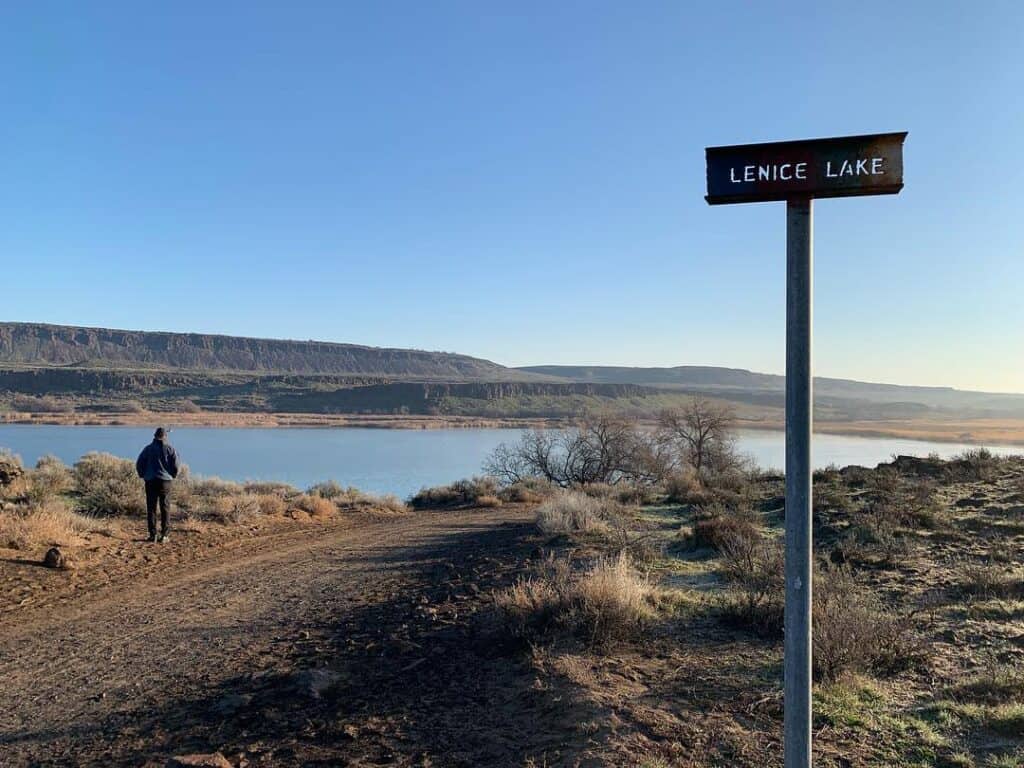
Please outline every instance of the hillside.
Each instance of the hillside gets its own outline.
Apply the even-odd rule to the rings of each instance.
[[[816,407],[828,409],[843,418],[915,418],[929,412],[952,414],[982,418],[1019,418],[1024,416],[1024,395],[963,391],[948,387],[923,387],[872,383],[816,376],[814,383]],[[559,378],[566,381],[593,383],[628,384],[711,395],[746,403],[777,407],[784,406],[785,378],[779,375],[757,373],[742,369],[701,366],[685,366],[654,368],[607,366],[573,366],[545,365],[519,368],[525,372]]]
[[[0,324],[0,366],[87,366],[91,368],[132,369],[171,369],[212,372],[286,373],[309,375],[329,374],[336,375],[385,377],[391,379],[503,381],[538,379],[535,375],[506,368],[489,361],[458,354],[324,342],[249,338],[206,334],[135,331],[10,322]]]

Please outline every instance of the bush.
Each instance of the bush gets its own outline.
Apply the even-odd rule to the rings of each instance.
[[[761,536],[754,538],[735,537],[722,544],[722,572],[731,585],[731,591],[726,604],[725,613],[728,618],[767,636],[780,636],[783,628],[785,593],[784,554],[781,542],[767,540]]]
[[[873,595],[857,584],[847,568],[816,572],[813,588],[813,663],[815,679],[826,682],[834,681],[846,673],[876,671],[898,670],[914,657],[917,644],[906,619],[898,614],[883,611]]]
[[[91,452],[82,457],[74,466],[73,474],[80,510],[93,515],[140,515],[145,513],[145,499],[142,484],[136,474],[134,462],[105,453]]]
[[[16,394],[11,398],[11,406],[12,410],[25,413],[40,414],[68,413],[74,410],[73,406],[69,403],[50,396],[35,396]]]
[[[950,471],[956,479],[965,480],[989,480],[993,478],[999,466],[1000,459],[983,446],[975,449],[969,449],[953,457],[950,463]]]
[[[54,497],[41,502],[28,504],[11,511],[0,513],[0,546],[24,551],[54,546],[70,546],[77,543],[80,535],[93,532],[112,533],[114,528],[110,523],[74,513],[66,501]]]
[[[328,516],[337,512],[338,508],[336,504],[320,496],[305,494],[301,494],[290,501],[291,507],[305,512],[314,517]]]
[[[755,541],[761,539],[761,534],[758,528],[750,521],[737,515],[727,513],[696,521],[693,528],[692,541],[694,548],[709,548],[721,551],[737,539]]]
[[[606,499],[593,498],[582,493],[571,491],[564,491],[542,503],[537,511],[536,525],[541,532],[550,535],[566,535],[595,533],[601,534],[610,531],[612,522],[617,521],[621,514],[621,508],[616,502]]]
[[[249,522],[254,518],[262,514],[260,497],[252,494],[243,493],[241,494],[216,497],[213,502],[211,517],[219,522],[226,524],[236,524]]]
[[[70,469],[59,459],[50,455],[45,455],[38,460],[34,469],[27,473],[27,497],[31,502],[40,503],[53,498],[61,496],[71,491],[75,485],[75,481]]]
[[[665,483],[665,491],[669,502],[681,504],[693,504],[698,505],[709,502],[710,495],[700,481],[695,471],[690,469],[670,474]]]
[[[507,503],[535,503],[539,502],[555,493],[555,489],[549,482],[536,478],[530,478],[506,486],[500,489],[498,498]]]
[[[497,498],[499,494],[498,482],[493,477],[475,477],[457,481],[448,485],[422,489],[411,498],[409,504],[416,509],[429,509],[448,508],[477,505],[482,497],[488,497]]]
[[[582,636],[592,643],[603,643],[633,635],[651,614],[650,604],[654,591],[649,582],[637,572],[626,555],[622,554],[617,557],[597,560],[584,574],[574,574],[567,560],[549,560],[543,572],[535,577],[522,580],[496,597],[496,603],[504,615],[508,629],[516,638],[534,639],[545,636],[555,629],[562,629]]]
[[[291,485],[286,483],[274,481],[248,481],[243,484],[243,488],[245,492],[260,495],[275,495],[282,498],[285,498],[299,494],[298,489]]]
[[[332,501],[346,495],[349,490],[342,486],[334,480],[329,480],[314,485],[308,489],[307,494],[318,496]]]

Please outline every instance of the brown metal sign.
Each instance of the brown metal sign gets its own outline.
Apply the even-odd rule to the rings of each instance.
[[[719,204],[773,201],[810,197],[817,198],[864,195],[897,194],[903,187],[903,145],[907,132],[892,133],[706,148],[707,202],[712,205]]]

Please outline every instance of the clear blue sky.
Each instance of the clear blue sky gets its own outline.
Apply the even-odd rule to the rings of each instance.
[[[639,365],[710,364],[781,373],[784,353],[784,204],[708,207],[703,200],[705,145],[908,129],[905,190],[900,196],[822,201],[816,204],[816,373],[869,380],[1024,392],[1024,7],[1019,2],[693,3],[677,2],[250,2],[6,2],[0,12],[0,249],[0,319],[326,340],[459,351],[509,364],[576,363]]]

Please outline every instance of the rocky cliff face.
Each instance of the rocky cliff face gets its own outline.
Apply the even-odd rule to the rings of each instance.
[[[332,374],[444,380],[521,380],[538,378],[488,361],[457,354],[320,342],[247,338],[213,335],[130,331],[23,323],[0,323],[0,365],[87,366],[97,368],[130,368],[311,374]]]

